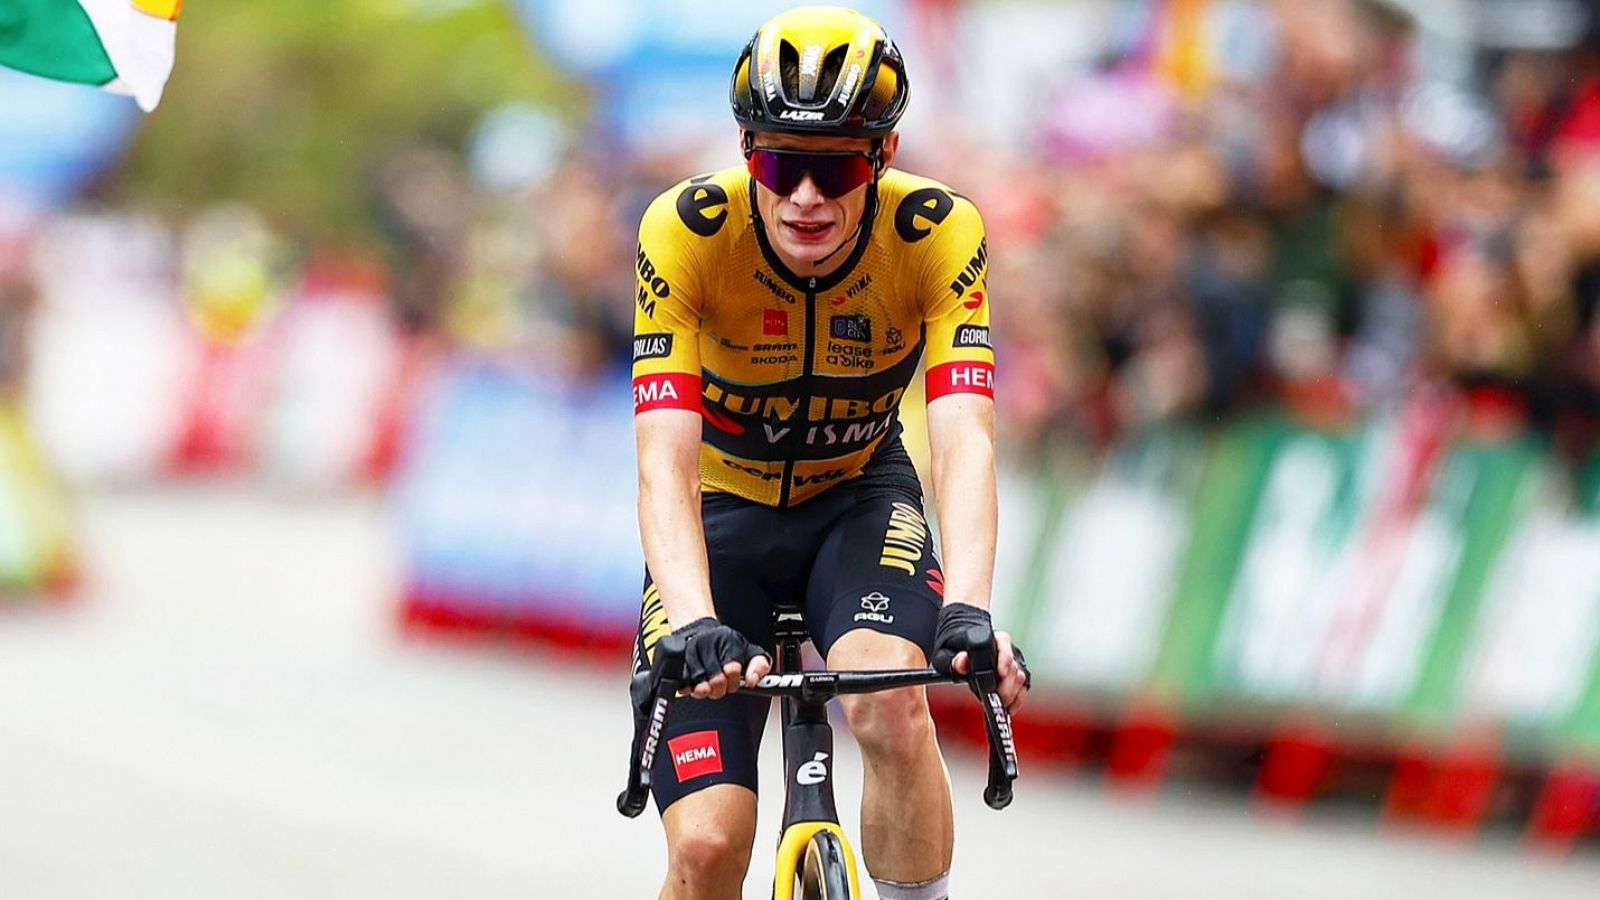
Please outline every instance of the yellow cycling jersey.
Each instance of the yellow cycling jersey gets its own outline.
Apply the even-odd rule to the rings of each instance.
[[[687,180],[660,195],[643,215],[637,249],[633,373],[634,411],[671,408],[699,411],[703,417],[700,474],[705,490],[731,493],[771,506],[792,506],[859,474],[880,445],[898,434],[898,407],[925,354],[927,399],[965,391],[993,397],[993,364],[986,285],[987,250],[981,218],[972,202],[937,182],[892,169],[885,171],[844,264],[825,278],[792,274],[774,254],[754,210],[751,178],[741,166]]]

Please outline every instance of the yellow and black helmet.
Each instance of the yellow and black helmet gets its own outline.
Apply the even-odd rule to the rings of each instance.
[[[830,5],[794,8],[771,19],[757,31],[740,56],[729,90],[735,119],[748,131],[835,135],[879,139],[893,131],[908,102],[908,83],[901,54],[877,22],[855,10]]]

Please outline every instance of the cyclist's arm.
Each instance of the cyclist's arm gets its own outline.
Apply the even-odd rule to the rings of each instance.
[[[920,291],[923,298],[929,433],[934,492],[943,549],[945,600],[988,609],[994,566],[997,515],[994,461],[993,352],[989,336],[989,301],[985,282],[987,253],[982,220],[973,204],[959,197],[947,217],[923,245]]]
[[[927,414],[931,456],[931,473],[942,547],[945,602],[963,602],[984,609],[989,608],[994,566],[997,529],[994,434],[994,406],[991,398],[974,394],[950,394],[930,402]]]
[[[709,572],[700,509],[701,491],[698,468],[701,427],[700,414],[677,409],[658,409],[639,413],[635,421],[639,488],[638,511],[640,532],[646,563],[660,595],[670,626],[675,629],[700,618],[714,615],[709,585]]]
[[[670,624],[674,629],[713,613],[700,507],[701,375],[698,340],[701,300],[693,249],[665,195],[651,204],[641,220],[635,266],[633,385],[639,492],[639,525],[647,567],[658,589]]]
[[[981,218],[969,200],[961,197],[927,243],[922,282],[926,336],[928,420],[933,485],[942,546],[945,604],[962,603],[986,610],[990,607],[997,539],[997,496],[995,468],[994,357],[989,332],[989,301],[986,284],[987,250]],[[1016,662],[1009,634],[997,630],[999,689],[1006,706],[1016,708],[1025,692],[1026,677]],[[965,654],[958,654],[954,664],[957,671],[966,670]]]
[[[642,220],[635,266],[635,318],[633,360],[633,387],[639,484],[639,524],[647,567],[656,586],[670,627],[675,631],[704,618],[715,618],[700,505],[701,381],[699,334],[701,323],[701,294],[693,246],[668,192],[651,205]],[[719,697],[735,684],[742,670],[751,685],[768,670],[765,658],[756,658],[748,667],[729,661],[720,672],[694,685],[694,697]]]

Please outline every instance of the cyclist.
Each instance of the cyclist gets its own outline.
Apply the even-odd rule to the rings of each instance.
[[[873,19],[843,7],[805,7],[778,15],[759,29],[736,63],[730,91],[746,165],[689,179],[659,196],[643,215],[636,263],[634,371],[640,526],[647,568],[635,663],[636,699],[651,688],[653,647],[670,632],[686,637],[692,698],[673,705],[652,778],[670,852],[663,898],[737,898],[750,857],[756,825],[756,751],[769,707],[761,697],[730,695],[769,672],[774,607],[785,600],[800,605],[814,644],[834,670],[933,666],[965,674],[967,627],[987,623],[996,538],[992,376],[984,232],[974,204],[939,183],[892,169],[909,87],[900,52]],[[868,870],[886,900],[945,898],[953,845],[951,792],[922,689],[844,698],[843,709],[864,756],[861,845]],[[929,536],[919,482],[901,442],[896,408],[924,355],[932,477],[944,547],[942,565]],[[1000,695],[1013,708],[1022,701],[1029,680],[1019,652],[998,632]]]

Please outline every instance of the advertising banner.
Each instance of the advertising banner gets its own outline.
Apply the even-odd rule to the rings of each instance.
[[[409,603],[440,609],[483,623],[514,627],[543,624],[576,628],[600,638],[632,633],[637,618],[643,567],[637,536],[631,402],[627,374],[618,372],[593,385],[568,384],[538,372],[490,363],[465,361],[452,364],[426,389],[422,411],[410,434],[408,460],[399,473],[397,492]]]

